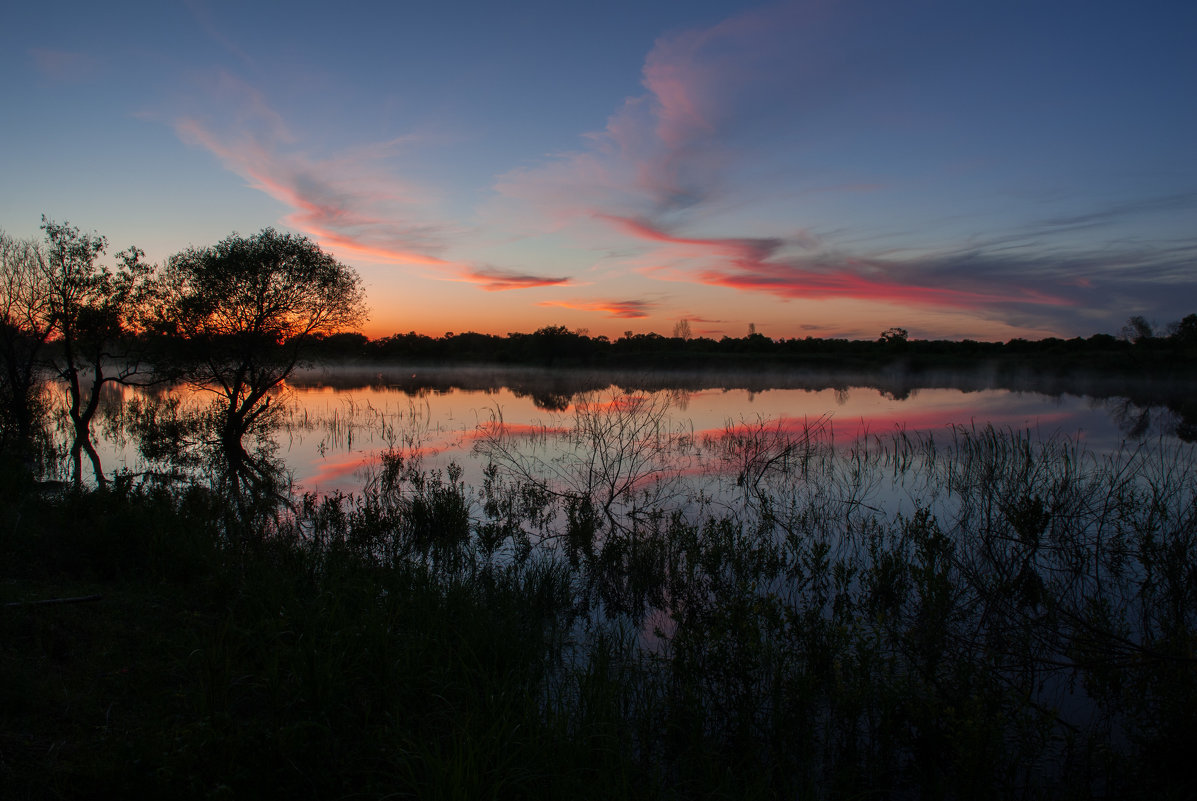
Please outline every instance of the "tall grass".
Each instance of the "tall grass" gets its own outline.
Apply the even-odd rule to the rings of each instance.
[[[988,428],[955,429],[947,436],[890,435],[837,443],[825,420],[798,429],[758,420],[704,440],[668,423],[663,406],[634,400],[582,407],[572,428],[514,435],[496,426],[480,439],[490,462],[480,487],[466,486],[459,468],[424,470],[413,450],[391,449],[361,493],[239,505],[205,488],[118,481],[108,488],[49,497],[28,494],[4,512],[6,592],[33,592],[23,565],[58,583],[101,581],[168,611],[153,631],[154,653],[137,652],[145,692],[96,678],[85,655],[66,658],[56,679],[77,699],[115,697],[128,708],[102,737],[80,711],[69,757],[2,764],[19,797],[78,796],[101,780],[119,791],[324,797],[1185,797],[1186,735],[1197,715],[1197,479],[1191,446],[1164,442],[1099,456],[1074,441]],[[45,620],[24,608],[5,617],[5,664],[45,698],[51,695],[32,668],[54,650]],[[0,747],[28,728],[34,741],[51,735],[29,710],[4,726]],[[130,619],[98,605],[88,625],[123,636]]]

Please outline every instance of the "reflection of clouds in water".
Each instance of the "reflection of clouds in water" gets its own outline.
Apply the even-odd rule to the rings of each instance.
[[[1173,435],[1186,420],[1184,399],[1149,399],[1060,393],[1060,385],[1049,382],[1041,393],[1020,385],[1013,390],[990,387],[992,377],[928,376],[924,384],[944,383],[952,386],[916,386],[906,377],[873,387],[863,377],[772,373],[694,373],[563,371],[485,368],[390,371],[374,367],[301,374],[292,382],[273,437],[297,482],[308,489],[358,491],[364,483],[362,473],[377,464],[381,451],[401,450],[431,469],[455,461],[465,468],[467,483],[481,485],[483,465],[474,447],[487,425],[500,424],[507,437],[557,436],[568,431],[582,402],[595,414],[627,403],[620,390],[657,391],[669,404],[671,423],[700,436],[721,432],[737,421],[764,419],[789,430],[829,415],[828,432],[844,445],[867,434],[888,434],[900,431],[937,433],[957,424],[970,427],[994,426],[1084,438],[1091,448],[1110,448],[1126,437]],[[96,440],[106,465],[139,470],[137,446],[120,427],[120,403],[139,396],[180,395],[199,401],[195,392],[154,388],[143,392],[127,388],[106,397],[114,409]],[[569,400],[564,410],[542,408],[545,393]]]

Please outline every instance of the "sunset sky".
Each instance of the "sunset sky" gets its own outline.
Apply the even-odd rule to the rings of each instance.
[[[1115,333],[1133,313],[1163,324],[1197,310],[1197,2],[907,1],[754,3],[658,0],[591,2],[114,2],[9,3],[0,30],[0,228],[17,237],[37,236],[41,214],[107,235],[113,252],[137,244],[153,259],[269,226],[306,234],[362,275],[372,311],[365,334],[528,331],[557,323],[595,335],[670,331],[683,318],[695,334],[743,336],[749,324],[770,337],[837,336],[872,338],[888,326],[905,326],[914,337],[999,339]]]

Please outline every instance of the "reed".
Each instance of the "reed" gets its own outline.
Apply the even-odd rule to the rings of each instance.
[[[1097,456],[1077,442],[990,428],[960,428],[938,438],[900,432],[842,443],[822,420],[798,429],[759,420],[704,441],[670,425],[664,406],[630,403],[586,406],[568,431],[544,430],[523,441],[493,430],[480,451],[493,458],[480,487],[467,487],[457,466],[431,471],[397,441],[359,495],[304,496],[281,503],[238,504],[200,479],[167,482],[129,477],[92,491],[22,494],[1,513],[5,602],[44,592],[98,591],[108,599],[86,609],[25,607],[0,617],[9,714],[0,733],[5,779],[17,798],[77,797],[98,786],[125,794],[354,796],[896,798],[1185,797],[1188,735],[1197,709],[1197,476],[1192,446],[1164,443]]]

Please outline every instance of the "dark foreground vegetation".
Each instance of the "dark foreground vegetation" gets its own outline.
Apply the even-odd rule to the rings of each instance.
[[[1187,798],[1197,694],[1197,480],[1188,446],[1093,457],[1067,441],[1035,442],[1014,432],[959,430],[951,440],[872,439],[843,454],[809,432],[742,426],[700,443],[679,435],[642,436],[656,416],[650,400],[583,409],[572,432],[544,433],[549,450],[520,447],[497,426],[479,448],[491,465],[480,489],[391,453],[360,496],[277,500],[237,494],[217,478],[167,483],[119,478],[93,490],[39,487],[7,474],[1,523],[0,777],[9,798],[153,797],[972,798]],[[675,480],[696,460],[730,479],[721,501],[682,496]],[[882,510],[876,494],[895,480],[904,489],[896,507]],[[90,597],[94,600],[38,605],[42,599]]]

